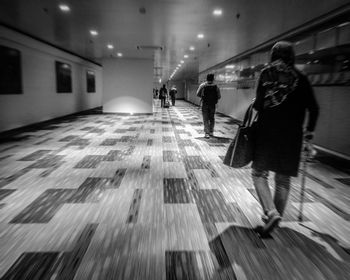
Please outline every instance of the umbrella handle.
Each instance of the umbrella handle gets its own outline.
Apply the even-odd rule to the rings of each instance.
[[[303,220],[303,209],[305,193],[306,174],[307,172],[307,162],[310,156],[312,149],[312,145],[310,141],[304,141],[302,150],[303,156],[302,155],[303,163],[302,168],[301,187],[300,203],[299,214],[298,218],[299,222],[302,222]]]

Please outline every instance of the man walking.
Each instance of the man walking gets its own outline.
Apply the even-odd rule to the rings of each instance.
[[[176,98],[177,90],[175,85],[173,85],[169,93],[172,103],[172,106],[175,106],[175,102]]]
[[[159,92],[159,98],[161,101],[161,108],[164,108],[165,106],[165,102],[167,98],[168,93],[167,92],[166,86],[164,83],[163,85]]]
[[[209,138],[213,136],[215,121],[215,115],[216,105],[221,96],[219,88],[214,82],[214,74],[207,74],[207,81],[200,85],[197,91],[197,96],[201,98],[202,104],[202,111],[204,126],[205,138]]]

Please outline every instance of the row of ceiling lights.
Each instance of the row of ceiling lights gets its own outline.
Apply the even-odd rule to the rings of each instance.
[[[170,76],[169,80],[173,80],[172,79],[176,73],[180,68],[184,62],[184,60],[181,60],[180,62]],[[222,9],[217,8],[213,10],[213,15],[216,16],[221,16],[223,12],[222,13]],[[203,33],[200,33],[196,35],[198,39],[202,39],[204,38],[204,34]],[[194,51],[195,49],[195,47],[194,46],[190,46],[189,49],[190,51]],[[184,58],[188,58],[189,56],[190,55],[186,54],[185,53]]]
[[[70,7],[66,4],[62,4],[64,3],[60,4],[59,3],[59,8],[62,12],[67,13],[71,11]],[[93,29],[92,29],[88,32],[90,32],[91,36],[98,36],[98,31]],[[106,45],[109,50],[113,50],[114,49],[114,45],[110,43]],[[124,55],[120,52],[118,52],[117,55],[118,57],[122,57]]]

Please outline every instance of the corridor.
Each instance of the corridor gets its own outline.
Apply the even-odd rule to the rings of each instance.
[[[330,161],[324,161],[320,155],[308,164],[303,222],[298,222],[300,194],[300,177],[293,180],[289,202],[283,221],[270,237],[262,240],[254,231],[254,227],[261,224],[261,209],[251,182],[250,168],[232,169],[221,163],[228,145],[237,130],[237,121],[220,114],[216,115],[215,138],[204,139],[201,112],[197,106],[178,100],[176,106],[166,110],[159,107],[159,100],[154,100],[152,115],[103,114],[97,110],[51,122],[34,130],[23,132],[0,142],[0,279],[233,279],[350,279],[350,169],[340,169]]]

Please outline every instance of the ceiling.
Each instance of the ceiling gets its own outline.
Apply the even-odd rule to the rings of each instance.
[[[105,57],[116,57],[118,52],[122,53],[123,57],[144,58],[154,58],[155,74],[155,79],[165,81],[169,78],[176,66],[184,59],[183,65],[177,72],[173,79],[179,79],[183,77],[195,77],[198,73],[198,61],[206,55],[208,48],[213,48],[213,40],[219,46],[225,45],[237,14],[234,7],[235,1],[229,0],[88,0],[1,0],[0,5],[0,22],[20,30],[59,47],[98,62]],[[137,49],[137,45],[156,46],[161,46],[163,51],[142,51]],[[62,12],[58,6],[63,3],[70,7],[70,12]],[[221,8],[224,13],[220,16],[214,16],[212,11],[216,8]],[[98,35],[93,37],[90,33],[91,28],[98,31]],[[107,44],[113,44],[114,50],[107,49]],[[196,38],[199,33],[205,34],[203,39]],[[190,45],[194,47],[194,51],[189,50]],[[186,53],[189,58],[183,58]]]

